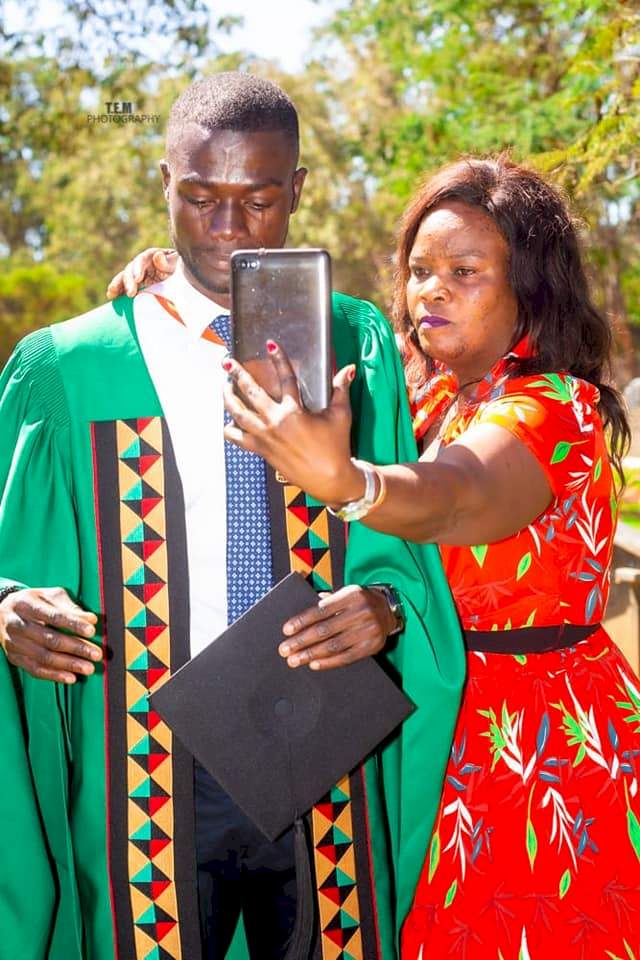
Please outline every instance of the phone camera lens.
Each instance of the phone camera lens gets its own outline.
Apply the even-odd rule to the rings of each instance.
[[[247,267],[247,261],[243,259],[243,260],[240,261],[240,268],[242,269],[246,269]]]

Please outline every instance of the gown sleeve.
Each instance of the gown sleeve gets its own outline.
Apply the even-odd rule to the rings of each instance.
[[[64,586],[73,596],[77,593],[79,577],[79,551],[70,475],[69,448],[69,420],[60,383],[57,366],[45,349],[49,344],[42,331],[20,344],[0,378],[0,587],[12,584],[35,587]]]
[[[71,878],[68,846],[66,774],[68,759],[64,715],[65,691],[61,685],[37,680],[10,665],[0,648],[0,821],[5,827],[0,850],[0,960],[40,960],[49,955],[58,935],[60,890]],[[75,596],[79,578],[79,554],[68,458],[69,428],[68,416],[60,389],[51,390],[51,378],[59,377],[50,335],[44,330],[20,344],[0,377],[0,586],[62,586]],[[48,780],[43,770],[56,771]]]
[[[344,582],[362,584],[388,581],[402,596],[407,626],[401,635],[388,643],[384,657],[391,674],[398,679],[416,709],[382,751],[368,764],[367,785],[374,862],[383,863],[384,850],[377,853],[384,837],[386,822],[394,867],[392,885],[395,897],[395,915],[387,922],[382,910],[377,909],[384,957],[396,957],[397,934],[408,911],[429,844],[454,731],[465,673],[465,654],[457,615],[436,545],[411,543],[376,531],[358,522],[350,523]],[[415,461],[419,458],[412,430],[403,369],[393,333],[383,315],[372,305],[346,299],[344,307],[357,340],[357,372],[351,393],[353,413],[353,443],[358,457],[380,465]],[[377,762],[384,787],[384,814],[375,808],[374,766]],[[385,869],[377,869],[376,888],[385,881]],[[353,358],[338,356],[339,367]]]

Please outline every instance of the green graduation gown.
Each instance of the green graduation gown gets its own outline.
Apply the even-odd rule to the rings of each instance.
[[[163,412],[136,339],[132,301],[123,297],[86,315],[34,333],[18,345],[0,381],[0,585],[62,586],[84,607],[102,614],[99,633],[110,654],[94,675],[69,687],[35,680],[0,657],[0,819],[5,826],[0,855],[0,960],[195,960],[199,956],[190,763],[145,704],[144,692],[188,656],[184,547],[184,513]],[[393,740],[361,769],[358,780],[344,781],[314,813],[321,835],[315,854],[326,892],[316,876],[321,935],[313,957],[395,960],[399,936],[428,846],[464,677],[464,657],[457,618],[435,546],[410,544],[355,523],[350,526],[344,573],[345,583],[391,582],[401,591],[407,615],[406,631],[384,654],[417,709]],[[358,369],[351,392],[354,417],[353,446],[357,456],[381,464],[416,460],[400,360],[389,325],[373,305],[334,294],[334,346],[338,367],[354,361]],[[240,931],[229,957],[247,956]]]

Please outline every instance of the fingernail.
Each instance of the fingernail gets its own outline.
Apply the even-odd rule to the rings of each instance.
[[[77,681],[76,680],[75,676],[69,676],[67,675],[62,678],[63,682],[70,685],[75,683]]]
[[[309,669],[316,670],[320,669],[320,662],[318,661],[311,661],[309,665]]]
[[[355,367],[356,366],[352,366],[349,372],[348,377],[348,381],[351,382],[354,380],[356,372]]]
[[[282,628],[283,632],[286,636],[290,636],[294,633],[294,629],[292,625],[288,623],[285,623]]]
[[[297,667],[298,666],[300,662],[300,658],[299,657],[294,655],[294,656],[289,657],[287,661],[289,666],[293,667]]]
[[[95,628],[90,625],[84,625],[82,628],[82,635],[88,638],[93,636],[95,633]]]
[[[279,652],[281,656],[286,657],[287,657],[290,651],[290,648],[288,644],[281,644],[279,648]]]
[[[226,372],[230,372],[232,368],[232,362],[229,360],[224,360],[222,363],[222,367]]]
[[[93,647],[87,650],[87,654],[92,660],[97,661],[102,658],[102,651],[94,647]]]
[[[272,340],[270,339],[266,341],[266,345],[267,349],[270,353],[273,353],[277,351],[277,344]]]

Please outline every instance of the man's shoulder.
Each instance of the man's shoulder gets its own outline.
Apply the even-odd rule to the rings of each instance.
[[[133,300],[127,297],[121,297],[98,306],[86,313],[61,322],[51,327],[51,334],[57,351],[60,355],[104,349],[112,350],[125,341],[129,341],[132,336]]]
[[[77,355],[85,355],[102,348],[112,350],[119,343],[131,338],[131,299],[122,297],[114,301],[105,303],[81,315],[39,329],[26,336],[16,348],[26,366],[39,365],[48,360],[58,360],[64,357]]]
[[[378,308],[372,302],[350,296],[338,291],[334,291],[332,297],[332,305],[334,318],[338,318],[349,324],[356,324],[366,322],[372,319],[382,321],[385,325],[387,322]]]
[[[390,324],[376,305],[369,301],[353,297],[340,292],[334,292],[332,298],[333,331],[334,341],[338,340],[342,337],[361,341],[362,337],[374,337],[384,342],[393,335]]]

